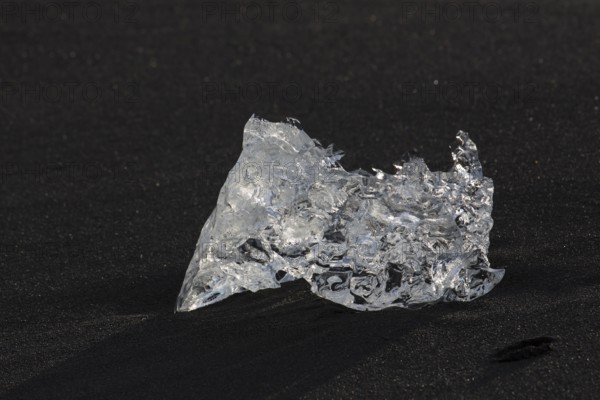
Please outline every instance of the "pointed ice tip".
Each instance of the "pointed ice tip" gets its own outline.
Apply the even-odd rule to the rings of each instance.
[[[456,135],[456,139],[458,139],[463,144],[470,139],[469,136],[468,132],[462,131],[464,130],[459,130]]]
[[[185,302],[185,297],[180,294],[177,298],[175,306],[175,313],[180,312],[190,311],[188,307],[186,307]]]
[[[250,117],[246,122],[244,126],[244,132],[245,132],[249,129],[251,129],[261,122],[262,119],[260,117],[253,113]]]
[[[245,124],[243,132],[243,137],[242,146],[245,147],[249,145],[257,139],[263,137],[263,131],[264,131],[261,127],[263,120],[259,117],[254,114],[252,115]]]
[[[469,173],[474,179],[480,179],[484,178],[481,164],[478,157],[478,150],[476,144],[469,138],[469,134],[465,131],[459,130],[456,136],[457,140],[452,148],[452,158],[454,162],[454,168],[460,167]]]
[[[187,312],[192,311],[203,306],[203,304],[199,304],[195,302],[190,301],[190,297],[183,297],[181,296],[177,298],[175,309],[175,313],[182,312]]]

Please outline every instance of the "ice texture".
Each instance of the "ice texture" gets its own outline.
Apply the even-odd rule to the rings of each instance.
[[[475,144],[464,131],[459,131],[452,155],[454,163],[448,172],[431,172],[421,158],[414,158],[395,165],[396,171],[393,175],[378,170],[373,174],[360,170],[349,173],[339,163],[343,153],[323,147],[298,127],[297,121],[274,123],[252,116],[245,126],[242,152],[221,190],[214,210],[204,225],[176,304],[176,311],[189,311],[218,302],[238,292],[280,287],[282,283],[301,278],[309,282],[314,293],[329,300],[357,310],[377,310],[389,307],[414,308],[441,301],[470,301],[489,292],[503,278],[504,270],[491,268],[487,256],[492,219],[493,181],[483,175]]]

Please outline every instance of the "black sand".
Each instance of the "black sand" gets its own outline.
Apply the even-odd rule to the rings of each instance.
[[[261,3],[262,18],[248,10],[232,16],[212,2],[150,0],[103,7],[101,16],[79,14],[54,22],[48,9],[38,19],[0,12],[1,165],[0,206],[0,396],[11,399],[119,398],[124,399],[293,398],[594,398],[600,388],[600,253],[599,249],[600,137],[600,4],[590,1],[511,3],[485,3],[469,15],[466,6],[455,3],[431,4],[431,12],[398,1],[295,3]],[[240,152],[243,125],[253,112],[274,121],[296,116],[310,135],[346,150],[345,167],[378,167],[386,170],[407,151],[419,153],[433,169],[449,168],[449,145],[458,129],[469,131],[479,147],[485,174],[495,179],[496,191],[490,259],[493,266],[508,268],[503,282],[484,298],[467,304],[442,304],[426,309],[357,313],[313,296],[304,282],[292,283],[281,289],[237,295],[216,305],[187,314],[173,314],[174,302],[203,223],[213,207],[221,185]],[[294,17],[292,5],[302,7],[302,17]],[[504,15],[494,17],[494,4]],[[450,7],[459,7],[460,19]]]

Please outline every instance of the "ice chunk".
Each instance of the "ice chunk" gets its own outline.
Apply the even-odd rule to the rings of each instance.
[[[503,277],[504,270],[490,268],[487,256],[492,219],[493,181],[483,175],[476,148],[466,132],[459,131],[452,155],[455,165],[447,172],[432,172],[421,159],[415,158],[398,166],[395,175],[376,170],[374,175],[362,171],[348,172],[338,164],[343,154],[323,147],[299,128],[294,121],[275,124],[252,116],[245,126],[242,152],[220,192],[215,209],[204,225],[177,301],[176,311],[190,311],[222,300],[235,293],[280,287],[281,283],[301,278],[310,282],[313,293],[356,310],[376,310],[388,307],[417,307],[441,301],[470,301],[489,292]]]

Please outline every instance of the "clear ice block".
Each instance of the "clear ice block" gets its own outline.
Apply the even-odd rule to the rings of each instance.
[[[441,301],[470,301],[489,292],[503,278],[504,270],[491,268],[487,256],[492,219],[493,181],[483,175],[475,144],[464,131],[459,131],[452,155],[454,164],[448,172],[432,172],[419,157],[397,165],[395,175],[376,170],[373,175],[363,171],[347,172],[339,163],[343,153],[323,147],[299,128],[294,119],[284,123],[272,123],[253,116],[245,125],[242,152],[221,190],[214,210],[204,225],[176,304],[176,311],[190,311],[222,300],[235,293],[280,287],[281,283],[302,278],[309,282],[314,294],[356,310],[377,310],[389,307],[413,308]]]

